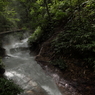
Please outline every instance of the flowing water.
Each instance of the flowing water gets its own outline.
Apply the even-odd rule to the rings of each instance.
[[[12,79],[24,89],[24,92],[21,94],[19,95],[62,95],[58,88],[57,87],[55,83],[50,76],[46,75],[40,66],[35,60],[35,56],[33,55],[30,56],[27,43],[28,38],[26,38],[22,40],[17,39],[14,35],[9,35],[5,37],[4,36],[3,42],[3,46],[6,50],[6,55],[7,55],[3,60],[5,64],[5,68],[6,70],[5,74],[8,78]]]

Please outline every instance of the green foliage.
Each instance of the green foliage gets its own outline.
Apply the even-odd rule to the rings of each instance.
[[[16,95],[21,93],[22,91],[23,93],[23,90],[11,80],[5,79],[7,78],[0,78],[0,95]]]
[[[52,16],[54,16],[51,18],[58,21],[59,20],[61,20],[67,17],[67,11],[66,11],[69,6],[69,4],[65,1],[60,1],[56,4],[51,5],[50,11]]]
[[[43,31],[42,32],[41,27],[38,26],[36,30],[34,32],[30,37],[28,41],[28,44],[31,45],[37,41],[41,36]]]
[[[42,32],[41,27],[37,27],[37,28],[34,32],[29,39],[29,42],[35,42],[35,40],[37,40],[40,36]]]
[[[66,18],[66,12],[61,11],[63,10],[58,10],[55,14],[54,20],[55,19],[56,20],[60,20],[64,18],[65,16]]]
[[[67,53],[71,54],[71,53],[76,55],[77,56],[78,54],[78,57],[86,61],[85,66],[86,64],[89,68],[92,67],[92,68],[95,67],[95,61],[93,56],[95,56],[95,29],[94,25],[95,21],[94,22],[95,14],[94,9],[95,5],[95,2],[91,1],[87,2],[86,2],[84,7],[82,6],[80,6],[80,10],[78,10],[74,11],[73,15],[69,22],[70,23],[67,23],[64,30],[66,31],[62,31],[59,35],[54,41],[53,39],[52,45],[54,49],[55,53],[59,54],[63,53],[65,54]],[[82,2],[81,2],[82,4],[84,3]]]
[[[52,65],[57,66],[61,69],[65,70],[67,67],[67,66],[66,62],[62,59],[55,59],[57,60],[53,60],[51,63]]]
[[[13,23],[19,19],[13,17],[16,15],[16,14],[14,10],[12,9],[14,8],[9,8],[10,2],[8,1],[0,1],[0,22],[1,20],[0,25],[0,31],[2,32],[3,31],[10,30],[10,28],[15,27],[17,26],[15,25],[17,24]]]

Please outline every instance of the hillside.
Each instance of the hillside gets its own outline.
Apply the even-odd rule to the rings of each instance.
[[[56,9],[52,11],[57,10],[53,14],[51,9],[50,8],[51,16],[51,23],[49,22],[44,28],[39,26],[36,28],[34,32],[31,36],[29,40],[30,49],[38,52],[38,54],[36,58],[37,61],[41,63],[47,63],[51,66],[52,65],[61,70],[62,74],[63,74],[64,78],[72,82],[73,82],[77,83],[73,86],[83,95],[94,95],[95,91],[95,67],[95,59],[94,61],[95,53],[95,31],[94,26],[95,22],[94,21],[95,17],[94,14],[95,14],[94,10],[95,6],[95,2],[92,0],[85,1],[87,0],[82,1],[76,0],[76,2],[71,1],[70,3],[66,2],[66,0],[64,1],[59,1],[56,6],[51,6]]]

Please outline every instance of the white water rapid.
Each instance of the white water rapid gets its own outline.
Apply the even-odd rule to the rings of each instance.
[[[6,50],[6,55],[7,55],[3,60],[4,64],[5,62],[5,67],[6,71],[5,74],[8,78],[12,79],[24,89],[24,92],[21,94],[19,95],[62,95],[61,93],[57,87],[55,83],[50,76],[46,75],[40,66],[35,60],[35,56],[33,55],[30,56],[27,43],[28,38],[19,41],[19,40],[14,37],[16,36],[11,35],[10,36],[6,36],[3,40],[3,46]]]

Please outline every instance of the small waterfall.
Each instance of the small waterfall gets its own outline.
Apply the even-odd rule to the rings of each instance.
[[[20,95],[62,95],[58,88],[57,87],[55,83],[50,76],[46,75],[40,66],[35,60],[35,56],[33,55],[30,56],[27,43],[28,38],[26,38],[22,40],[16,39],[14,35],[9,35],[11,36],[5,37],[3,44],[3,46],[6,50],[6,55],[8,56],[3,59],[3,60],[5,64],[6,73],[5,74],[7,77],[12,79],[24,89],[24,93]]]

